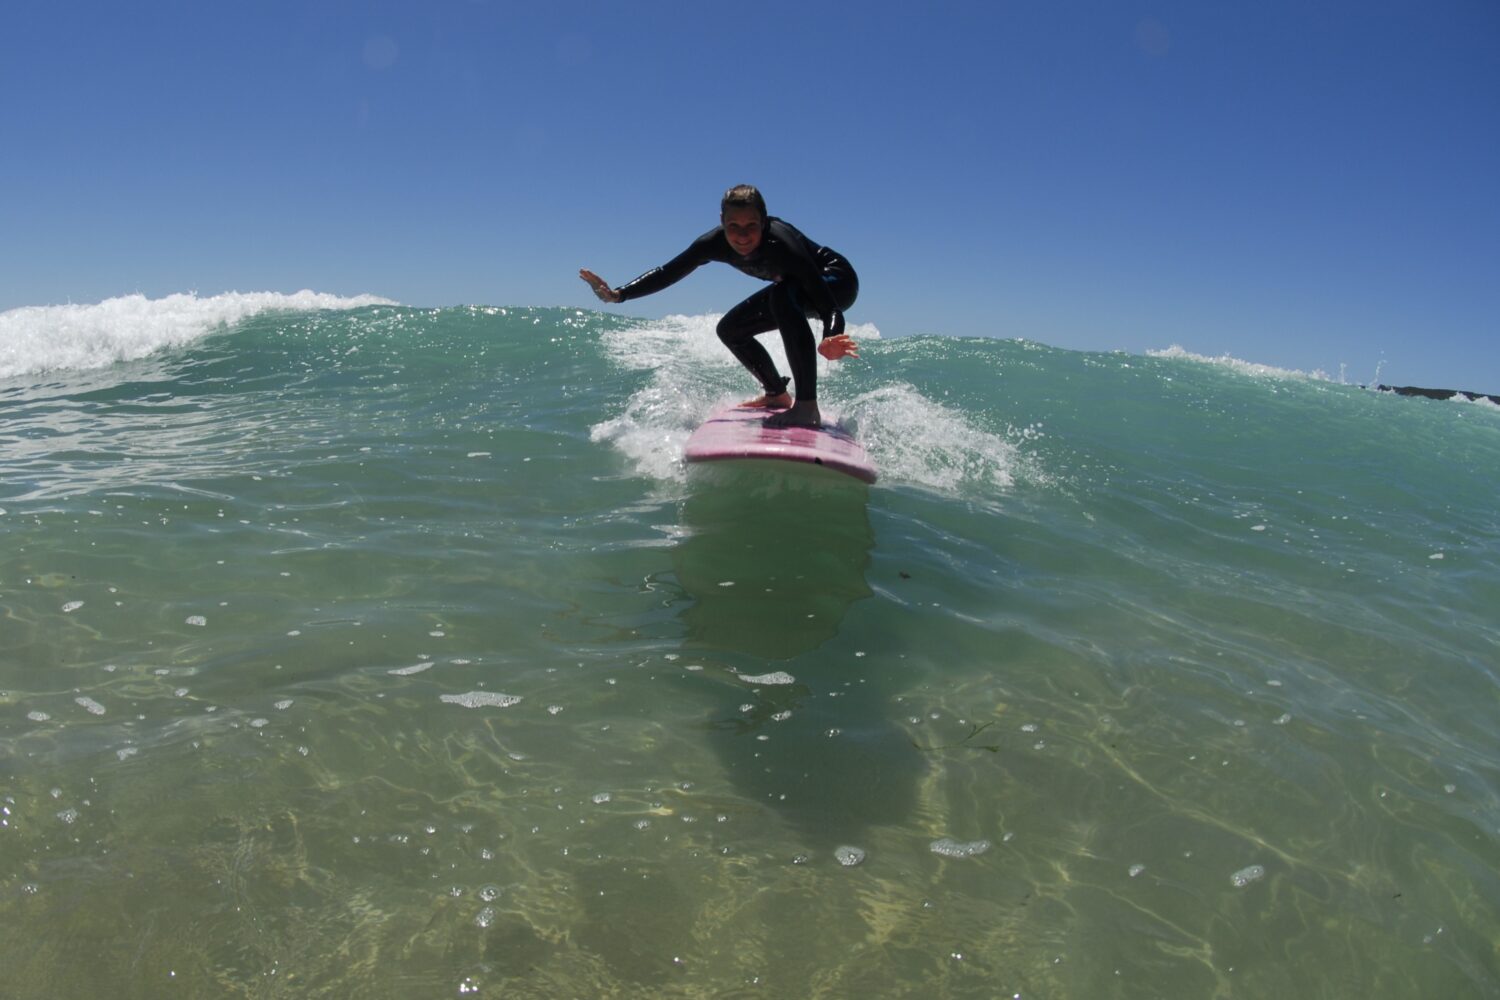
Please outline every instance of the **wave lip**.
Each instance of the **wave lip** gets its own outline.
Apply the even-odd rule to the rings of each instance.
[[[98,303],[22,307],[0,313],[0,378],[62,370],[90,370],[142,357],[164,348],[184,345],[221,328],[267,311],[349,310],[372,305],[396,305],[393,301],[370,295],[347,297],[304,290],[291,294],[272,292],[229,292],[206,297],[184,292],[153,300],[139,294],[111,298]]]
[[[1183,360],[1220,367],[1250,376],[1289,379],[1308,379],[1318,381],[1329,381],[1328,375],[1321,371],[1306,372],[1242,360],[1226,354],[1215,357],[1195,353],[1175,344],[1166,349],[1150,350],[1145,352],[1148,357],[1167,359]]]

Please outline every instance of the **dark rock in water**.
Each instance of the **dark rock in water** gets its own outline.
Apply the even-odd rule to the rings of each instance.
[[[1414,396],[1420,396],[1433,399],[1444,400],[1450,399],[1455,396],[1461,396],[1468,400],[1472,401],[1483,398],[1500,406],[1500,396],[1456,390],[1435,389],[1407,386],[1390,386],[1382,384],[1376,386],[1376,390],[1396,393],[1401,395]]]

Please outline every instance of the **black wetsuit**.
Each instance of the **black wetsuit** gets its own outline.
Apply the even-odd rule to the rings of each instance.
[[[768,395],[784,392],[789,379],[780,377],[770,356],[755,336],[779,328],[795,384],[798,401],[816,401],[816,345],[806,315],[816,314],[825,325],[825,337],[844,333],[843,311],[851,307],[858,293],[858,277],[849,262],[837,252],[816,244],[791,225],[775,217],[768,217],[757,249],[744,257],[731,247],[721,225],[698,238],[685,251],[661,267],[654,268],[618,289],[622,301],[653,294],[679,281],[700,266],[711,261],[725,263],[749,275],[773,283],[732,308],[717,325],[718,336],[740,362],[757,378]]]

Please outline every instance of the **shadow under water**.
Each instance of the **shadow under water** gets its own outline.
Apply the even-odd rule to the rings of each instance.
[[[714,651],[733,651],[767,659],[784,659],[814,649],[834,636],[850,606],[873,593],[865,580],[874,540],[867,509],[869,487],[845,475],[811,467],[804,470],[788,463],[724,462],[694,467],[693,489],[682,509],[684,539],[672,552],[677,579],[692,601],[682,614],[690,646]]]
[[[876,676],[867,676],[861,652],[833,643],[851,607],[874,594],[866,579],[874,543],[865,484],[835,472],[762,462],[726,462],[694,468],[693,491],[683,507],[684,540],[674,552],[675,573],[691,601],[681,614],[690,650],[732,664],[737,680],[710,722],[710,741],[732,781],[746,798],[768,806],[796,830],[806,847],[822,852],[857,843],[872,828],[906,821],[926,762],[890,717],[892,691]]]

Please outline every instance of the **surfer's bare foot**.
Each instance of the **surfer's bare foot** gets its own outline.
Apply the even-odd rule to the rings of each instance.
[[[821,415],[817,402],[798,400],[788,409],[765,418],[762,422],[767,428],[807,427],[816,428],[821,426]]]
[[[782,392],[777,394],[765,394],[740,404],[745,408],[785,409],[793,405],[793,398],[790,393]]]

